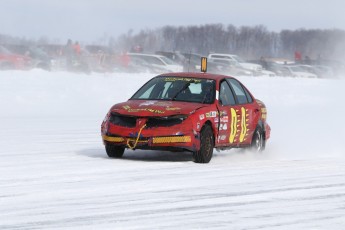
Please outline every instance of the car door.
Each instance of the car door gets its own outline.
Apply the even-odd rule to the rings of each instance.
[[[219,102],[219,118],[218,131],[217,144],[220,146],[234,146],[247,145],[251,143],[251,137],[254,130],[253,129],[252,121],[254,113],[253,100],[249,93],[237,80],[230,78],[231,79],[226,79],[220,83]]]
[[[253,98],[245,87],[237,80],[233,78],[229,78],[225,80],[229,83],[234,94],[237,106],[236,114],[238,118],[239,127],[238,125],[237,130],[238,134],[239,133],[237,141],[237,145],[247,145],[251,143],[253,133],[254,133],[260,115],[259,110],[254,102]]]
[[[234,93],[229,84],[225,79],[220,83],[219,92],[219,104],[218,109],[219,111],[218,130],[217,144],[220,146],[236,146],[238,143],[238,129],[240,122],[241,124],[240,108],[237,104],[236,99]]]

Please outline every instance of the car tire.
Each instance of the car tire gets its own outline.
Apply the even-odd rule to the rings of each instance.
[[[257,127],[253,135],[252,142],[250,148],[253,152],[262,152],[265,148],[265,136],[263,131],[261,127]]]
[[[106,148],[106,152],[108,156],[108,157],[113,158],[121,158],[123,156],[125,148],[118,146],[107,144],[106,143],[105,150]]]
[[[193,152],[193,156],[195,164],[196,163],[209,163],[213,155],[214,142],[214,138],[213,134],[212,129],[209,125],[205,125],[202,129],[200,133],[200,150],[198,151]]]

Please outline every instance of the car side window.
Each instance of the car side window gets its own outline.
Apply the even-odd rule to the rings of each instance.
[[[142,59],[147,62],[151,64],[162,65],[163,65],[161,61],[155,57],[147,56],[137,56],[141,59]]]
[[[222,81],[220,87],[220,103],[225,106],[230,105],[235,105],[236,103],[233,93],[227,81]]]
[[[160,65],[164,65],[162,61],[155,57],[150,57],[152,65],[153,64]]]
[[[247,90],[243,87],[242,87],[245,92],[248,102],[248,103],[252,103],[253,101],[252,97],[251,96]]]
[[[227,79],[227,80],[230,84],[237,98],[238,103],[240,104],[244,104],[251,103],[253,100],[250,95],[241,85],[237,80],[233,79]]]

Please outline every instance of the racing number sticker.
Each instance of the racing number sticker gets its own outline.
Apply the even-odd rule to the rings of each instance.
[[[233,108],[230,109],[231,117],[230,132],[229,141],[231,144],[235,142],[237,136],[239,135],[236,133],[240,132],[239,139],[240,143],[241,142],[245,141],[245,137],[247,136],[247,132],[249,131],[247,121],[248,121],[247,117],[250,116],[247,114],[247,110],[243,107],[241,109],[241,115],[237,115],[237,113],[235,109]],[[237,123],[241,122],[240,123],[240,124]],[[241,128],[240,129],[240,130],[237,129]],[[240,119],[237,118],[239,117]]]

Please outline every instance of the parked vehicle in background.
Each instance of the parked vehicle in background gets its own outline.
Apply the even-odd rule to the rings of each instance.
[[[274,62],[267,62],[267,69],[270,71],[274,72],[277,76],[286,77],[292,77],[292,73],[287,69],[283,67],[286,66],[282,64],[278,64]]]
[[[149,54],[135,53],[128,53],[128,56],[131,58],[135,57],[136,58],[140,58],[142,59],[151,65],[155,67],[165,68],[167,70],[164,72],[179,72],[183,71],[183,66],[164,56],[160,55]]]
[[[153,65],[152,65],[145,60],[139,57],[133,56],[132,55],[128,61],[128,64],[124,65],[119,63],[115,65],[114,70],[114,71],[119,72],[138,73],[154,73],[156,74],[163,73],[167,72],[167,69],[164,67]]]
[[[202,55],[194,53],[186,53],[182,52],[181,55],[183,55],[186,61],[185,63],[184,70],[186,72],[200,72],[201,63],[200,62]],[[210,68],[211,70],[214,66],[213,67],[212,63],[208,63],[208,72],[210,72]]]
[[[24,70],[29,69],[32,67],[31,58],[27,56],[13,53],[3,46],[0,46],[0,69],[5,70],[9,69],[13,69]]]
[[[292,65],[296,63],[294,62],[296,61],[285,58],[265,58],[265,60],[269,63],[273,63],[283,65]]]
[[[34,67],[37,68],[43,69],[49,71],[52,69],[52,61],[53,59],[45,52],[40,48],[38,47],[34,47],[34,46],[32,47],[28,47],[28,54],[33,60]]]
[[[226,66],[226,69],[224,69],[222,74],[224,74],[234,76],[255,76],[254,71],[249,70],[244,68],[237,62],[229,59],[219,58],[209,58],[208,61],[208,63],[212,62],[216,64],[217,65],[222,64]]]
[[[317,75],[318,78],[333,78],[334,76],[334,74],[331,67],[326,66],[314,65],[296,65],[305,71]]]
[[[314,74],[306,71],[301,68],[301,67],[293,65],[283,65],[283,68],[287,70],[290,74],[293,77],[310,78],[317,78],[317,75]]]
[[[185,58],[186,60],[184,68],[185,73],[186,72],[200,72],[200,69],[201,65],[200,61],[203,56],[199,54],[191,53],[181,53]],[[230,66],[226,63],[218,62],[211,60],[213,59],[208,59],[207,70],[207,72],[215,74],[228,74],[228,76],[231,72]]]
[[[263,73],[265,73],[267,70],[269,74],[270,73],[275,73],[273,74],[268,76],[292,77],[292,73],[287,69],[283,67],[286,65],[282,63],[284,62],[276,61],[272,61],[272,59],[263,58],[265,59],[260,58],[262,59],[258,60],[250,60],[251,63],[254,63],[262,65],[263,69]],[[280,58],[279,60],[281,60]]]
[[[186,61],[187,61],[185,57],[179,52],[174,52],[160,51],[156,51],[155,54],[159,55],[164,56],[172,60],[178,64],[184,66]]]
[[[247,62],[245,61],[237,55],[231,54],[213,53],[212,53],[208,55],[208,58],[219,58],[232,60],[236,62],[245,69],[251,70],[252,71],[261,72],[263,68],[262,67],[261,65]]]
[[[310,65],[305,65],[299,64],[301,65],[296,64],[298,65],[294,65],[296,66],[303,70],[305,72],[312,73],[316,75],[317,77],[321,77],[320,75],[322,74],[317,69]]]
[[[23,56],[30,57],[31,59],[31,67],[34,68],[38,68],[50,71],[51,70],[52,62],[52,58],[41,48],[37,46],[16,45],[7,45],[6,48],[8,48],[11,52],[22,55]]]
[[[336,76],[334,71],[332,67],[328,66],[320,65],[316,65],[314,66],[320,73],[320,77],[323,78],[337,78],[337,76]]]

